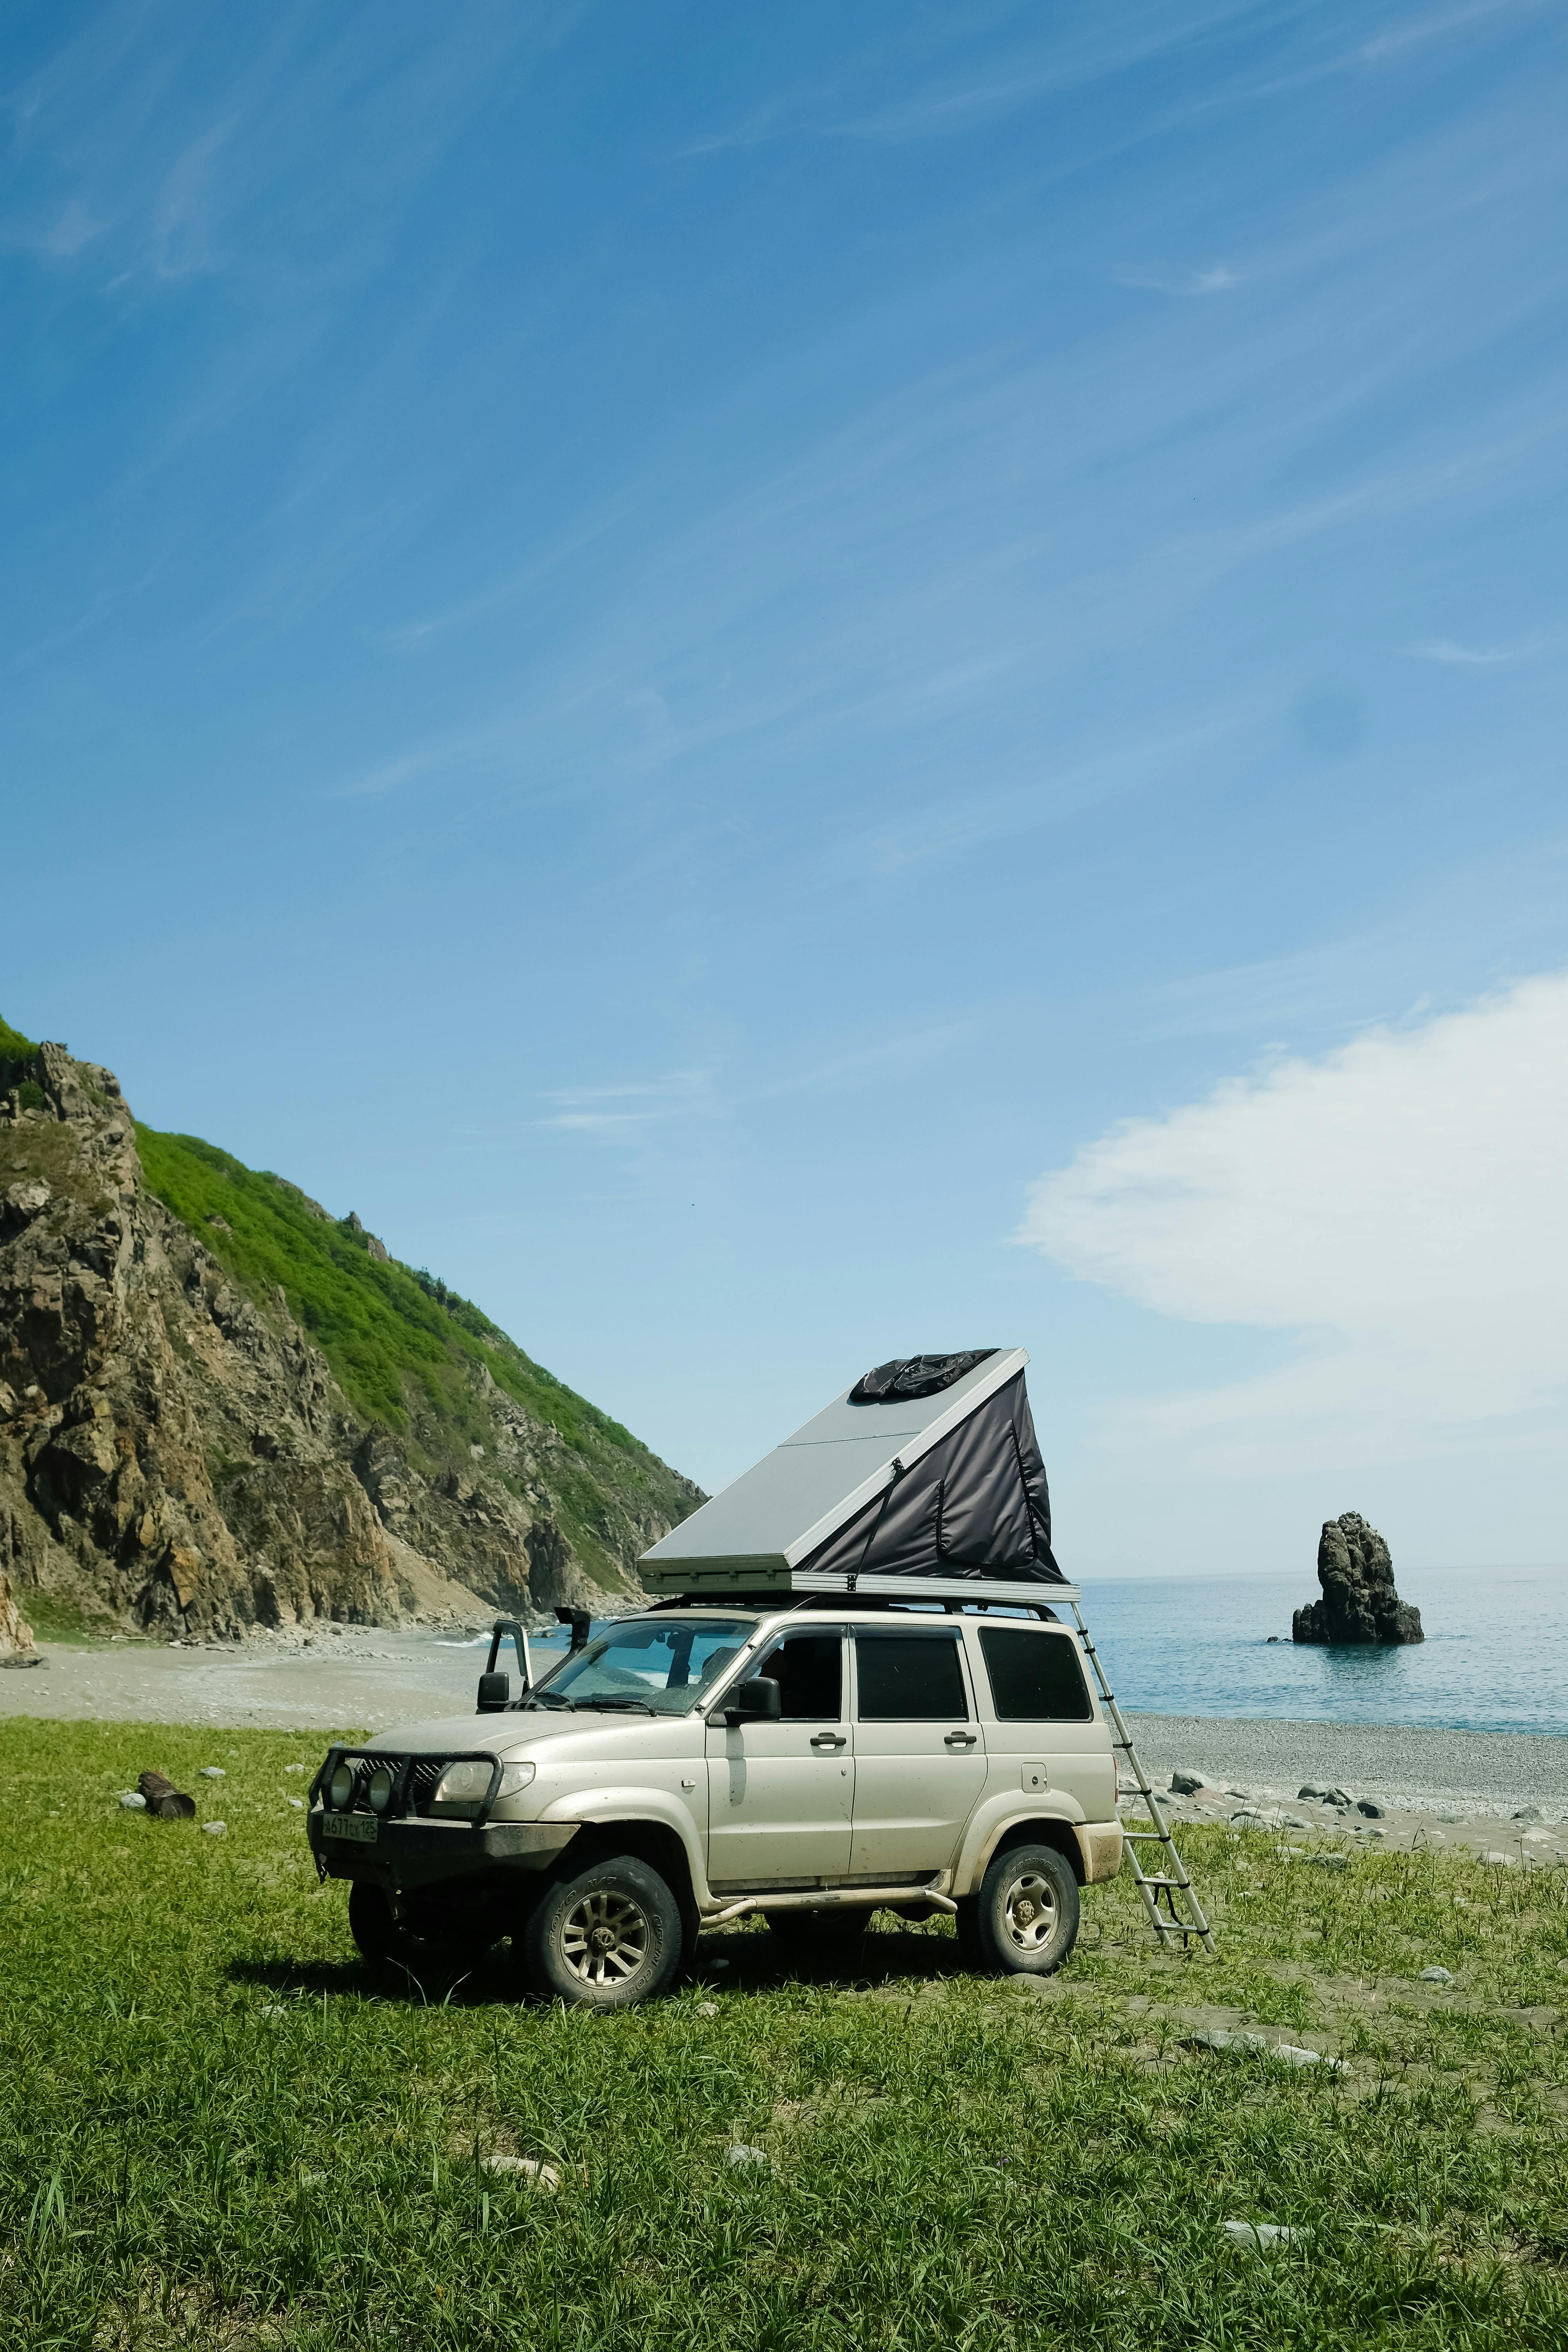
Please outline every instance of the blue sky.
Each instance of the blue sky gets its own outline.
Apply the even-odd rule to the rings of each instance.
[[[279,1169],[479,1301],[533,1352],[710,1486],[724,1481],[872,1360],[921,1347],[1025,1343],[1068,1558],[1085,1572],[1310,1564],[1324,1514],[1362,1508],[1412,1561],[1560,1560],[1564,1359],[1537,1330],[1563,1247],[1543,1192],[1568,1043],[1563,772],[1566,13],[1560,5],[794,5],[81,6],[13,8],[0,47],[8,172],[1,215],[4,865],[0,1011],[117,1069],[139,1114]],[[1453,1073],[1504,1073],[1479,1161]],[[1482,1269],[1446,1340],[1429,1313],[1461,1245]],[[1533,1232],[1534,1259],[1489,1265],[1502,1232]],[[1202,1234],[1168,1209],[1202,1194],[1215,1212]]]

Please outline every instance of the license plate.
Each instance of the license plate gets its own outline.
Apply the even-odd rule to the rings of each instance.
[[[322,1814],[323,1835],[365,1843],[375,1843],[379,1824],[375,1815],[329,1812]]]

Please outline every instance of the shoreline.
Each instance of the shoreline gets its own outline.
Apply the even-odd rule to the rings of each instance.
[[[1542,1734],[1227,1716],[1180,1716],[1127,1711],[1143,1769],[1163,1797],[1173,1770],[1197,1772],[1209,1785],[1202,1801],[1171,1801],[1173,1819],[1225,1821],[1248,1799],[1299,1818],[1280,1826],[1348,1834],[1351,1821],[1297,1796],[1304,1784],[1336,1787],[1384,1807],[1384,1822],[1364,1822],[1356,1838],[1403,1842],[1437,1823],[1494,1844],[1531,1835],[1552,1861],[1560,1840],[1541,1833],[1568,1821],[1568,1738]],[[472,1713],[483,1642],[461,1631],[321,1626],[229,1646],[160,1647],[143,1642],[41,1643],[42,1665],[0,1672],[0,1718],[121,1721],[204,1728],[382,1729],[407,1721]],[[1529,1826],[1511,1818],[1534,1808]]]

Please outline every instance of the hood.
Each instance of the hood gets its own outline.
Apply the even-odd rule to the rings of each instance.
[[[643,1714],[567,1712],[553,1713],[466,1715],[389,1727],[363,1743],[365,1753],[446,1755],[477,1752],[511,1759],[570,1737],[581,1745],[587,1737],[596,1744],[607,1740],[613,1745],[628,1734],[647,1734],[656,1727],[655,1719]],[[667,1730],[702,1722],[690,1715],[658,1718]]]

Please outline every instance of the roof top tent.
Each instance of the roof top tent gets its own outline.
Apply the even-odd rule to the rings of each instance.
[[[662,1594],[853,1594],[866,1599],[978,1600],[1036,1603],[1078,1599],[1053,1556],[1047,1479],[1025,1388],[1026,1350],[993,1349],[893,1360],[867,1373],[765,1457],[642,1556],[638,1570],[646,1589]]]

